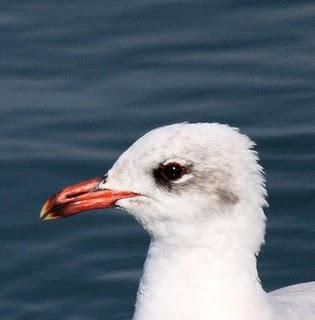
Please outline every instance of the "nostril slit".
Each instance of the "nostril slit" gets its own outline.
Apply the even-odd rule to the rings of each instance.
[[[66,198],[70,199],[73,198],[80,196],[86,193],[87,192],[76,192],[78,193],[73,193],[66,195]]]

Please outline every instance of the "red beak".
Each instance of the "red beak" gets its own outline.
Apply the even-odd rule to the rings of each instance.
[[[117,200],[139,196],[139,194],[127,191],[117,191],[106,189],[99,189],[98,186],[103,181],[103,177],[98,177],[68,187],[55,194],[46,201],[41,210],[40,215],[40,220],[50,220],[68,217],[87,210],[107,208],[114,206]]]

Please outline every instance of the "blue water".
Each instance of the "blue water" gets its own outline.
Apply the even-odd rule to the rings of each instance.
[[[63,186],[105,173],[123,150],[148,130],[158,126],[181,121],[215,121],[237,126],[255,140],[266,172],[269,194],[267,242],[259,258],[259,270],[264,287],[268,290],[293,283],[314,280],[315,224],[314,217],[315,195],[315,29],[313,1],[243,1],[239,0],[203,1],[148,0],[130,1],[24,1],[2,0],[0,14],[0,151],[1,177],[0,320],[48,320],[131,319],[137,287],[149,239],[133,219],[116,210],[92,212],[52,223],[39,223],[39,210],[44,200]]]

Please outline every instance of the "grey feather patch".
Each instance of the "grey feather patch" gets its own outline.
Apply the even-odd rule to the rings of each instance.
[[[222,204],[229,205],[229,204],[231,205],[236,204],[239,200],[239,196],[234,193],[228,190],[220,189],[222,188],[217,188],[215,191],[215,192]]]

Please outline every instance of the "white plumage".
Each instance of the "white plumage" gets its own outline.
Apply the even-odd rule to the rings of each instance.
[[[108,173],[108,178],[100,187],[119,190],[129,190],[142,194],[143,196],[117,201],[117,205],[132,214],[151,235],[151,242],[138,293],[134,320],[264,320],[315,320],[315,282],[287,287],[267,294],[262,288],[257,274],[256,256],[264,239],[266,217],[263,212],[266,194],[262,169],[258,163],[257,153],[252,150],[254,143],[246,136],[226,125],[202,123],[198,124],[182,123],[159,128],[148,133],[132,145],[127,151],[123,153]],[[169,163],[175,163],[189,169],[182,177],[163,185],[153,175],[154,170]]]

